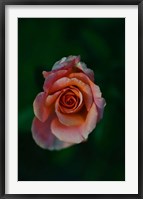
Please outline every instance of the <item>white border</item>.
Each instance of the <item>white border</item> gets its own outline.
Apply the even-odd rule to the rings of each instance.
[[[26,6],[6,5],[5,14],[6,19],[5,23],[6,53],[5,59],[6,67],[6,97],[5,95],[6,103],[6,138],[5,142],[6,148],[5,160],[6,168],[5,178],[6,182],[5,186],[6,188],[6,194],[137,194],[138,192],[138,6],[97,6],[93,5],[89,6],[51,6]],[[17,103],[17,91],[18,81],[17,79],[18,75],[17,50],[18,42],[17,44],[18,21],[18,17],[34,17],[38,18],[49,17],[75,17],[94,18],[96,17],[101,18],[108,17],[117,18],[121,17],[126,18],[126,29],[125,27],[126,35],[126,65],[125,69],[126,75],[126,88],[125,86],[126,94],[125,98],[126,100],[126,106],[125,110],[126,126],[125,132],[126,144],[125,156],[126,158],[125,181],[118,182],[110,181],[99,181],[65,182],[53,182],[47,181],[37,182],[27,182],[17,181],[18,177],[18,169],[17,165],[18,159],[17,153],[18,149],[17,142]]]

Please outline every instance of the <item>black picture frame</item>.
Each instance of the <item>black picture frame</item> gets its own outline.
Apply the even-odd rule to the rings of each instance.
[[[0,0],[0,198],[39,198],[79,198],[98,198],[102,199],[111,198],[132,199],[130,198],[137,199],[143,199],[143,152],[142,154],[143,148],[142,119],[143,107],[142,103],[143,99],[142,89],[143,81],[143,68],[142,70],[143,60],[142,56],[143,50],[143,1],[141,0],[67,0],[32,0]],[[138,118],[139,116],[138,125],[138,172],[138,194],[98,194],[90,195],[84,194],[78,195],[72,194],[74,195],[65,195],[37,194],[29,194],[31,195],[25,194],[19,194],[21,195],[14,194],[10,195],[5,193],[5,146],[5,99],[5,42],[5,5],[138,5],[138,63]]]

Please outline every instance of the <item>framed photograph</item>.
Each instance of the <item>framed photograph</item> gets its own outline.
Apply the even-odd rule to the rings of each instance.
[[[104,198],[143,198],[142,168],[143,162],[142,152],[143,148],[141,119],[142,115],[142,69],[143,19],[143,2],[134,0],[114,1],[93,0],[89,1],[65,1],[59,0],[29,1],[25,0],[1,1],[0,0],[0,36],[1,68],[0,75],[1,84],[0,94],[1,98],[0,105],[1,109],[0,150],[0,198],[32,197],[43,198],[83,197]]]

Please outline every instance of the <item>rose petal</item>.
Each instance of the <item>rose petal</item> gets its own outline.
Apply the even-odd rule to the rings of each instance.
[[[99,111],[99,118],[97,119],[101,119],[103,115],[104,108],[106,104],[105,100],[103,100],[105,99],[101,97],[102,94],[99,87],[92,82],[87,76],[81,73],[73,73],[68,76],[71,78],[75,78],[79,79],[85,83],[89,85],[90,85],[91,91],[92,89],[92,93],[94,100],[95,104],[96,104]]]
[[[59,100],[59,104],[60,110],[64,113],[75,113],[79,111],[83,106],[83,97],[81,92],[76,87],[72,86],[69,87],[71,88],[65,89],[64,88],[64,92],[62,92],[60,96],[58,102]],[[69,109],[71,108],[64,106],[60,105],[61,96],[65,94],[65,96],[68,92],[68,95],[70,90],[72,96],[73,95],[77,96],[77,97],[79,100],[78,104],[77,102],[76,102],[73,108]]]
[[[93,70],[92,70],[88,68],[87,67],[85,63],[81,62],[80,61],[77,65],[77,67],[81,69],[91,80],[92,81],[94,82],[94,74]]]
[[[100,90],[99,86],[96,85],[92,82],[90,82],[91,89],[93,94],[94,99],[99,98],[101,98],[102,94]]]
[[[85,74],[81,73],[71,73],[73,74],[69,74],[69,78],[76,78],[84,82],[85,84],[90,85],[91,89],[92,89],[92,93],[93,93],[95,97],[101,97],[101,93],[100,88],[91,81]]]
[[[47,78],[45,80],[43,87],[44,91],[48,93],[49,90],[54,82],[59,79],[65,76],[68,72],[67,70],[61,70],[59,71],[58,71],[54,73],[49,74]]]
[[[78,113],[69,113],[71,114],[62,113],[60,112],[59,103],[59,97],[55,104],[55,111],[60,122],[65,125],[67,126],[71,126],[82,125],[85,119],[85,117],[86,111],[85,111],[81,113],[80,112]]]
[[[42,92],[38,94],[35,99],[33,105],[35,115],[39,120],[43,122],[47,120],[45,119],[47,119],[49,114],[50,114],[50,109],[47,109],[46,105],[45,104],[46,99],[47,97],[46,93]]]
[[[82,125],[84,121],[84,117],[78,114],[79,113],[75,114],[77,113],[65,114],[60,112],[56,110],[56,113],[60,122],[65,125],[67,126],[71,126]]]
[[[62,58],[62,59],[58,61],[53,65],[52,70],[59,69],[61,68],[63,62],[65,62],[67,58],[65,57]]]
[[[70,127],[66,126],[59,122],[60,121],[56,118],[52,121],[51,126],[52,132],[59,140],[70,143],[70,142],[73,143],[79,143],[83,141],[84,139],[80,133],[81,129],[81,126],[72,126]]]
[[[85,63],[81,62],[80,61],[80,56],[70,56],[68,57],[64,57],[59,61],[55,63],[52,69],[52,70],[56,71],[57,70],[69,70],[72,72],[70,73],[77,72],[84,72],[88,77],[89,75],[89,79],[90,77],[93,82],[94,80],[94,74],[93,70],[90,69],[86,67]]]
[[[88,136],[92,131],[95,127],[97,122],[97,117],[98,115],[96,107],[94,103],[93,103],[91,108],[87,115],[87,117],[85,121],[82,125],[76,126],[71,126],[69,127],[64,125],[56,118],[52,121],[51,128],[54,135],[62,141],[66,142],[79,143],[87,139]]]
[[[67,87],[73,86],[77,86],[83,95],[83,98],[85,102],[85,105],[88,111],[90,109],[93,101],[91,90],[89,86],[89,85],[86,84],[80,80],[75,78],[70,78],[64,77],[62,78],[57,80],[52,86],[49,92],[49,93],[53,93],[59,90],[63,89]]]
[[[91,80],[92,81],[94,82],[94,74],[93,70],[92,70],[88,68],[83,70],[85,71],[84,72]]]
[[[97,98],[95,99],[98,112],[98,122],[101,118],[102,120],[104,109],[104,108],[106,105],[105,99],[103,98]]]
[[[62,92],[60,91],[56,92],[54,94],[50,95],[47,96],[46,100],[45,104],[46,102],[46,106],[49,106],[50,109],[51,106],[55,106],[53,104],[56,100],[60,94]]]
[[[44,78],[46,79],[51,73],[52,72],[43,71],[42,73]]]
[[[80,56],[70,56],[68,57],[64,57],[60,60],[55,63],[52,68],[52,70],[53,70],[57,69],[55,70],[59,69],[58,70],[63,68],[64,67],[69,67],[67,68],[75,66],[80,60]]]
[[[83,137],[86,139],[88,138],[88,136],[96,126],[97,121],[98,117],[98,114],[97,109],[95,104],[93,103],[91,108],[87,115],[86,121],[85,122],[82,128],[82,132],[81,132]]]
[[[43,148],[46,149],[54,150],[58,150],[61,149],[66,148],[72,145],[72,143],[66,143],[59,140],[52,134],[50,126],[51,126],[51,120],[47,120],[47,121],[43,123],[41,122],[35,117],[32,124],[32,134],[33,138],[37,144],[38,145]]]
[[[47,97],[47,94],[43,92],[39,93],[36,97],[33,104],[35,116],[42,122],[45,122],[49,116],[50,116],[52,112],[54,107],[54,103],[57,98],[61,92],[59,91],[60,92],[56,92],[52,95],[48,95]]]
[[[106,107],[106,102],[104,98],[101,97],[101,95],[102,95],[99,87],[92,83],[89,85],[91,85],[91,89],[93,94],[94,101],[97,107],[98,113],[98,122],[101,118],[102,120],[104,109],[105,105]]]

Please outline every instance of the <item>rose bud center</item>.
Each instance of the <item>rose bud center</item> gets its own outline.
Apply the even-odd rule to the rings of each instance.
[[[59,100],[59,107],[61,111],[61,112],[66,113],[73,113],[79,111],[83,105],[83,101],[81,92],[76,88],[72,87],[73,88],[69,88],[62,93]]]

